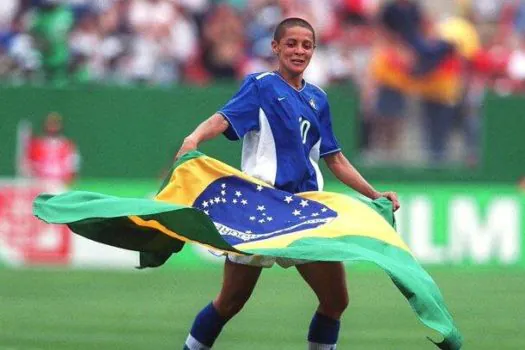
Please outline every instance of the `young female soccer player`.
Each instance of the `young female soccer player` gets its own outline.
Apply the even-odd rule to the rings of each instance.
[[[223,108],[197,127],[184,141],[178,153],[177,157],[197,148],[200,143],[213,138],[222,133],[230,140],[243,139],[242,170],[246,173],[262,180],[279,189],[293,193],[322,190],[323,180],[317,163],[320,158],[324,159],[328,167],[340,181],[364,195],[373,199],[383,196],[391,200],[396,210],[399,206],[397,195],[393,192],[379,193],[362,177],[341,152],[332,130],[330,110],[325,92],[319,88],[303,80],[303,74],[314,52],[316,42],[314,30],[308,22],[299,18],[289,18],[282,21],[275,30],[272,50],[278,58],[279,66],[276,71],[250,75],[244,81],[239,91]],[[286,259],[262,256],[228,256],[225,263],[222,289],[214,301],[208,305],[197,315],[183,349],[196,350],[210,349],[226,323],[240,311],[249,298],[264,267],[271,267],[275,262],[284,267],[294,266],[319,299],[319,305],[312,319],[308,335],[309,349],[314,350],[336,349],[341,316],[348,304],[348,297],[343,264],[339,262],[322,262]]]

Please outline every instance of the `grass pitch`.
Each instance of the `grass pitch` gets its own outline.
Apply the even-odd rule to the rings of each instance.
[[[112,350],[181,349],[194,315],[214,297],[220,285],[221,271],[217,267],[201,270],[167,267],[152,271],[115,272],[111,271],[32,270],[0,270],[0,350],[32,349],[75,350],[89,349]],[[458,269],[430,269],[445,296],[445,300],[466,340],[464,349],[483,350],[525,349],[525,339],[522,334],[525,327],[525,298],[523,294],[524,271],[518,269],[504,270]],[[253,297],[241,314],[229,323],[216,344],[215,349],[243,350],[276,349],[297,350],[306,348],[305,338],[310,319],[316,306],[315,298],[295,271],[275,268],[264,272]],[[377,350],[420,350],[435,348],[424,338],[430,332],[418,321],[407,303],[383,272],[373,268],[358,269],[350,267],[348,273],[351,304],[343,320],[338,349]]]

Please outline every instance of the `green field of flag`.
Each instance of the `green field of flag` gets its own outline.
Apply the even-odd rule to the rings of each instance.
[[[147,271],[12,270],[0,269],[0,350],[75,349],[119,350],[180,349],[195,314],[214,297],[220,286],[221,268],[213,265],[203,269],[180,269],[175,266]],[[499,269],[494,268],[436,268],[428,270],[439,285],[454,317],[465,338],[465,350],[497,350],[525,349],[524,325],[523,269]],[[307,327],[316,305],[313,295],[293,269],[285,270],[275,268],[264,272],[252,299],[238,317],[231,321],[217,342],[214,349],[245,350],[281,349],[292,350],[305,349]],[[424,337],[428,331],[406,305],[406,301],[383,272],[373,267],[357,268],[351,266],[348,271],[350,306],[345,315],[338,349],[349,350],[422,350],[435,348]]]

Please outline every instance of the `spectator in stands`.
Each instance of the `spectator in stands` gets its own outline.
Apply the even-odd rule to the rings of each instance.
[[[102,36],[99,27],[97,14],[90,11],[85,11],[78,20],[69,37],[69,46],[71,50],[72,59],[70,63],[73,81],[83,82],[97,79],[102,73],[102,69],[100,59],[100,52],[102,41]]]
[[[101,46],[99,50],[101,63],[97,65],[102,71],[100,76],[96,76],[102,80],[109,83],[128,83],[131,79],[131,75],[128,68],[130,49],[133,38],[133,30],[128,15],[131,2],[127,0],[115,0],[107,7],[102,9],[99,13],[99,27],[102,39]]]
[[[273,30],[283,17],[283,10],[279,5],[278,1],[255,1],[250,3],[245,12],[247,25],[246,30],[246,34],[248,59],[243,68],[243,75],[258,72],[273,70],[276,66],[270,43],[273,39]]]
[[[370,125],[370,147],[375,150],[375,158],[380,161],[399,161],[400,149],[399,141],[406,118],[407,95],[411,93],[406,75],[407,68],[411,62],[404,51],[399,48],[393,43],[387,40],[384,40],[377,43],[372,56],[370,70],[372,71],[374,84],[376,88],[373,98],[368,100],[368,105],[373,107],[369,109],[373,118]]]
[[[416,63],[412,69],[412,73],[418,75],[423,75],[432,71],[448,56],[454,51],[454,47],[450,42],[439,40],[430,40],[427,36],[427,25],[426,20],[417,0],[391,0],[383,8],[380,15],[381,23],[387,31],[397,36],[402,42],[410,47],[415,53],[417,57]]]
[[[244,51],[244,27],[240,16],[235,9],[228,5],[223,3],[216,6],[207,17],[203,25],[204,30],[203,34],[202,53],[202,59],[204,67],[211,76],[218,79],[231,78],[238,78],[241,72],[242,64],[245,58]]]
[[[373,115],[373,104],[375,93],[375,84],[369,68],[372,55],[372,45],[374,33],[370,20],[365,13],[352,11],[345,11],[341,13],[342,20],[336,34],[327,49],[327,63],[325,64],[328,68],[330,79],[332,83],[339,83],[350,82],[359,94],[360,137],[362,149],[370,150],[371,145],[370,134],[372,125]]]
[[[38,72],[41,66],[41,54],[36,50],[35,43],[32,36],[25,31],[25,18],[21,15],[19,15],[14,18],[9,32],[6,32],[5,41],[5,49],[11,60],[12,66],[10,79],[14,82],[35,82],[39,80]]]
[[[408,74],[414,70],[409,68],[413,59],[413,49],[407,51],[402,43],[408,39],[398,40],[397,35],[381,35],[384,44],[376,54],[373,64],[374,76],[379,85],[377,105],[378,123],[375,128],[378,135],[375,139],[379,142],[387,143],[401,133],[400,127],[394,122],[399,120],[399,116],[405,113],[405,102],[406,96],[415,94],[421,98],[421,112],[424,140],[428,154],[430,165],[441,165],[449,160],[448,153],[448,143],[453,124],[457,123],[458,111],[462,96],[465,61],[470,59],[479,48],[479,42],[475,28],[466,19],[456,18],[451,18],[436,24],[436,37],[441,38],[434,41],[439,43],[446,42],[454,47],[454,51],[441,58],[441,62],[434,67],[431,72],[421,75]],[[382,148],[390,152],[395,143],[391,141]],[[412,16],[415,23],[420,14],[413,8]],[[415,58],[419,63],[423,62],[421,56]],[[392,159],[392,155],[387,155],[387,159]]]
[[[73,24],[74,19],[72,10],[66,5],[60,5],[59,0],[41,0],[34,15],[35,17],[31,27],[31,31],[35,39],[36,45],[42,55],[42,62],[46,80],[55,84],[61,85],[66,83],[68,78],[68,69],[70,56],[68,45],[68,36]]]
[[[175,18],[174,8],[168,1],[162,0],[134,0],[131,4],[129,11],[129,21],[135,34],[131,44],[130,57],[130,62],[131,66],[129,72],[133,81],[139,82],[150,83],[161,82],[163,78],[174,80],[174,71],[166,57],[163,45],[169,36],[170,28]]]
[[[365,45],[354,49],[358,53],[339,57],[342,44],[348,14],[364,17],[370,16],[374,10],[378,0],[231,0],[218,2],[206,0],[4,0],[0,12],[0,75],[12,82],[36,81],[44,74],[48,81],[64,83],[68,77],[73,81],[88,81],[118,83],[145,82],[149,84],[172,84],[180,81],[202,83],[209,82],[215,77],[236,78],[249,72],[273,69],[275,60],[266,48],[273,26],[285,16],[299,15],[311,21],[319,34],[317,57],[305,73],[308,79],[319,85],[346,79],[343,62],[350,56],[366,57]],[[427,36],[427,22],[415,0],[390,0],[381,13],[389,33],[418,55],[413,72],[423,72],[437,66],[442,46],[438,40],[429,40]],[[505,7],[490,0],[473,2],[472,6],[477,9],[477,18],[500,19],[501,34],[496,40],[499,50],[492,50],[497,57],[501,47],[508,51],[508,44],[501,45],[505,38],[512,36],[507,29],[521,31],[522,2],[506,2]],[[512,80],[501,77],[496,83],[500,91],[512,90]],[[225,34],[225,40],[219,41],[216,33]],[[502,72],[507,70],[502,58]],[[96,47],[85,44],[97,41]],[[431,59],[437,51],[437,59]],[[358,33],[362,27],[355,26]],[[431,57],[428,63],[425,58]],[[57,35],[51,35],[56,30]]]
[[[192,16],[190,10],[181,6],[173,5],[177,7],[176,19],[170,28],[169,39],[169,48],[171,56],[174,60],[180,76],[185,68],[188,62],[197,56],[199,43],[197,22]]]

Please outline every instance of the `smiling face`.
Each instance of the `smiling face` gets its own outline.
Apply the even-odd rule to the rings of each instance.
[[[278,56],[279,62],[279,70],[283,73],[291,77],[296,77],[302,75],[309,63],[313,54],[315,46],[314,35],[311,30],[308,29],[301,26],[294,26],[286,29],[279,41],[272,41],[272,51]]]

